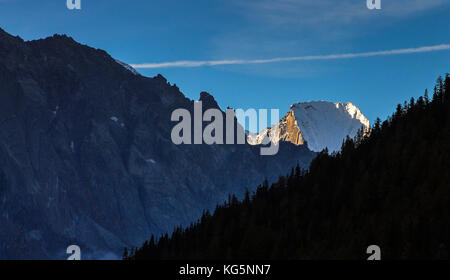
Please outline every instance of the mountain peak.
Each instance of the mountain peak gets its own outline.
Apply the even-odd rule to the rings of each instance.
[[[347,136],[353,138],[361,128],[368,129],[371,125],[358,108],[350,102],[309,101],[296,103],[290,106],[290,111],[280,121],[277,125],[277,130],[269,128],[255,136],[250,136],[249,143],[258,143],[265,137],[270,137],[274,142],[283,141],[290,142],[299,145],[307,144],[309,148],[313,151],[319,152],[326,148],[331,152],[340,150],[342,143]]]
[[[205,108],[219,108],[218,104],[213,96],[207,92],[204,91],[200,93],[200,96],[199,101],[202,101]]]
[[[45,38],[47,39],[62,40],[66,41],[75,42],[75,40],[71,37],[65,34],[54,34],[53,36]]]
[[[10,34],[1,28],[0,29],[0,44],[10,44],[14,42],[17,43],[23,43],[23,39],[17,36],[14,36]]]
[[[152,78],[159,81],[162,81],[163,83],[167,83],[167,79],[162,75],[160,74],[158,74],[154,77]]]

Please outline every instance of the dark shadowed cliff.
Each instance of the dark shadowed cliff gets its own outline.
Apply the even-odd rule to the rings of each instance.
[[[285,173],[298,162],[305,168],[316,154],[304,147],[283,143],[277,156],[259,156],[259,148],[246,145],[173,145],[170,135],[174,123],[170,121],[171,112],[178,107],[192,110],[193,101],[186,98],[177,87],[171,85],[161,76],[149,78],[133,73],[103,51],[79,44],[69,37],[56,35],[46,39],[27,42],[12,36],[0,29],[0,259],[65,258],[66,247],[74,243],[82,247],[82,258],[99,258],[120,255],[124,247],[138,246],[152,234],[160,234],[172,231],[174,226],[187,224],[197,219],[204,209],[211,209],[225,200],[230,192],[242,196],[246,188],[255,187],[266,178],[272,180]],[[211,95],[202,92],[203,104],[210,107],[218,106]]]

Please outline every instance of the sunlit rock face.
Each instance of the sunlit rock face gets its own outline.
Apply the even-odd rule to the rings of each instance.
[[[345,104],[341,102],[314,101],[312,102],[304,102],[291,105],[290,111],[284,116],[276,126],[264,130],[258,134],[248,136],[248,142],[252,144],[260,144],[265,137],[269,137],[272,141],[276,143],[280,141],[292,143],[296,145],[302,145],[306,144],[311,151],[319,152],[326,148],[331,152],[339,151],[346,137],[354,138],[360,129],[367,131],[370,126],[369,122],[355,105],[349,102]]]

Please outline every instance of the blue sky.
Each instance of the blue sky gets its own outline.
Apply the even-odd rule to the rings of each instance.
[[[66,9],[66,0],[0,0],[0,27],[27,40],[37,39],[57,33],[66,34],[83,43],[108,51],[112,56],[130,64],[155,63],[190,60],[199,61],[241,59],[245,60],[300,56],[309,56],[365,52],[422,47],[450,43],[450,0],[382,0],[382,10],[368,10],[365,0],[265,0],[253,1],[231,0],[166,0],[162,1],[140,0],[129,1],[109,0],[81,0],[83,8],[79,11]],[[214,95],[222,108],[279,108],[282,117],[292,103],[311,100],[350,101],[359,107],[371,122],[378,116],[384,119],[394,111],[396,104],[423,94],[424,88],[431,88],[437,76],[450,71],[450,50],[432,52],[335,60],[291,61],[262,64],[220,65],[215,66],[138,69],[141,74],[152,77],[161,72],[171,83],[176,83],[188,98],[197,99],[201,91],[207,91]]]

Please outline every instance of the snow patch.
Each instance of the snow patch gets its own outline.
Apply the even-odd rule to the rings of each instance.
[[[140,75],[139,72],[138,72],[131,66],[119,60],[115,59],[116,62],[129,71],[133,74],[137,76],[138,75]]]
[[[56,115],[57,114],[59,110],[59,106],[56,106],[55,110],[51,112],[54,114],[52,115]]]

